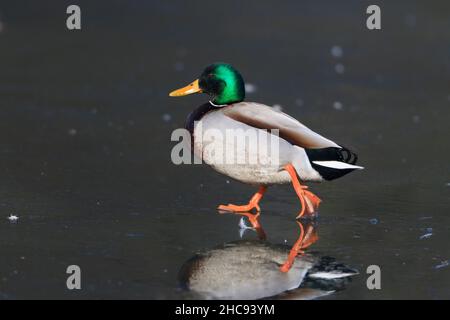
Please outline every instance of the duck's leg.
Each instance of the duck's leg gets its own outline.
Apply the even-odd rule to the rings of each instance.
[[[317,210],[321,201],[321,199],[311,192],[307,190],[309,187],[301,185],[299,180],[295,169],[292,164],[287,164],[284,168],[289,174],[291,178],[292,185],[298,196],[300,200],[302,207],[300,212],[297,217],[297,219],[301,218],[306,212],[309,215],[313,215]]]
[[[267,187],[265,186],[261,186],[257,192],[252,197],[247,205],[240,205],[242,206],[230,204],[226,205],[221,205],[217,208],[220,210],[234,212],[249,212],[254,209],[258,212],[260,212],[259,202],[263,196],[263,195],[267,189]]]
[[[299,255],[303,255],[304,253],[303,249],[307,248],[318,240],[317,234],[313,225],[308,225],[308,228],[305,234],[304,228],[301,222],[297,221],[300,228],[300,234],[298,239],[292,247],[288,256],[286,260],[280,268],[280,272],[288,272],[291,268],[295,261],[295,258]]]

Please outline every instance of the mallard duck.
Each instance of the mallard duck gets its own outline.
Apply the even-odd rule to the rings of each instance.
[[[225,63],[215,63],[205,68],[198,79],[183,88],[170,92],[170,97],[176,97],[199,93],[209,94],[210,100],[193,111],[187,118],[186,127],[191,134],[194,153],[215,170],[243,183],[259,186],[258,190],[246,205],[219,205],[218,210],[234,212],[260,211],[259,202],[270,185],[291,183],[301,203],[301,210],[296,218],[301,218],[304,214],[313,215],[317,212],[321,199],[310,191],[304,182],[318,182],[334,180],[362,167],[356,165],[357,154],[313,131],[289,115],[266,105],[254,102],[245,102],[245,87],[243,77],[233,66]],[[276,157],[267,154],[268,143],[256,149],[250,146],[260,145],[262,141],[276,141]],[[230,129],[240,138],[248,139],[248,144],[225,140],[227,133]],[[214,139],[204,144],[204,132],[214,131]],[[224,153],[227,158],[230,149],[234,154],[230,157],[235,161],[227,162],[216,155]],[[247,160],[254,156],[261,160],[254,164]]]

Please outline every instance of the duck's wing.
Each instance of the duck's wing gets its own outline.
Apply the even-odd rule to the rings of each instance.
[[[308,128],[292,117],[282,112],[262,104],[251,102],[241,102],[223,108],[222,111],[225,115],[235,120],[259,129],[278,129],[280,137],[288,141],[292,144],[303,148],[314,149],[332,147],[341,148],[336,143],[322,136]]]

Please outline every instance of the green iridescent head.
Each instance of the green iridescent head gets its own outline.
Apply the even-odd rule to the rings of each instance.
[[[214,104],[223,105],[244,101],[245,97],[245,88],[243,79],[240,73],[234,68],[231,65],[223,63],[215,63],[205,68],[199,79],[199,86],[202,90],[204,92],[210,95],[211,100]]]
[[[219,105],[226,105],[243,101],[245,98],[245,88],[243,79],[239,72],[229,64],[221,63],[215,63],[205,68],[198,80],[196,80],[187,86],[183,88],[174,91],[170,93],[170,96],[181,96],[196,93],[205,93],[209,95],[212,103]]]

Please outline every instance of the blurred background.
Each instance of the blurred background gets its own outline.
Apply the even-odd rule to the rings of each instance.
[[[179,99],[168,98],[168,92],[194,80],[208,64],[218,61],[232,63],[247,81],[247,100],[276,105],[316,131],[356,151],[365,169],[328,184],[312,185],[311,189],[323,199],[318,224],[319,241],[313,245],[315,249],[361,271],[345,289],[327,298],[344,299],[425,299],[450,298],[449,196],[450,192],[449,149],[450,82],[450,3],[446,1],[380,1],[382,30],[370,31],[366,27],[368,1],[136,1],[17,1],[1,1],[0,7],[0,298],[126,298],[153,299],[180,298],[176,277],[182,264],[198,251],[239,239],[237,216],[216,214],[217,204],[247,201],[254,188],[227,179],[206,166],[174,166],[170,160],[172,130],[183,126],[188,113],[208,99],[203,94]],[[271,188],[262,203],[262,222],[271,243],[294,243],[299,232],[294,220],[300,205],[292,189],[288,186]],[[72,3],[81,6],[82,31],[69,31],[66,27],[66,7]],[[82,291],[66,290],[66,268],[73,263],[82,268]],[[367,290],[365,269],[374,263],[382,268],[382,290]],[[20,217],[16,223],[7,220],[10,214]]]

